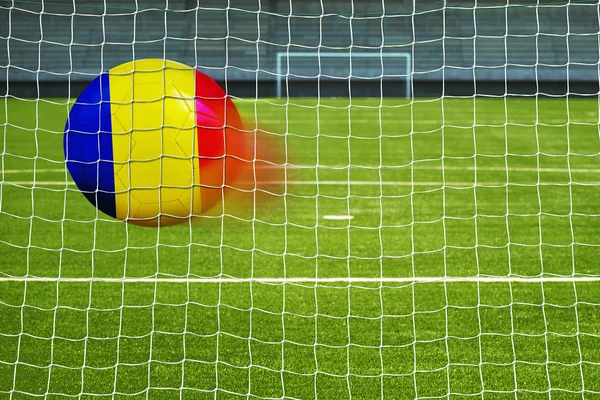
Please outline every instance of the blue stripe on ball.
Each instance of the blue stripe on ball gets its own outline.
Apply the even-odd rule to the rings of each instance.
[[[65,127],[64,144],[65,157],[68,169],[77,186],[91,203],[110,216],[116,217],[116,213],[112,135],[109,75],[105,73],[94,80],[79,97],[71,110]]]

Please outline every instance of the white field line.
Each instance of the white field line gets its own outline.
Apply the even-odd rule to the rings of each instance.
[[[414,166],[415,169],[432,170],[454,170],[477,171],[500,171],[533,172],[565,172],[588,173],[600,173],[600,169],[586,169],[570,168],[572,169],[564,168],[544,168],[522,167],[510,167],[506,168],[502,167],[491,167],[449,166]]]
[[[567,121],[560,119],[548,119],[550,120],[538,121],[534,123],[517,123],[512,121],[508,122],[504,120],[494,120],[474,125],[483,127],[488,126],[525,126],[529,127],[536,126],[552,126],[563,127],[569,124],[589,124],[591,125],[598,124],[598,120],[583,120]],[[373,124],[373,119],[368,119],[353,118],[351,119],[343,119],[342,122],[363,123]],[[435,124],[436,127],[442,128],[441,121],[439,120],[431,120],[420,119],[416,120],[420,124]],[[320,123],[321,125],[332,124],[339,124],[340,120],[338,119],[323,119]],[[443,125],[454,127],[458,127],[464,129],[470,129],[474,126],[461,126],[459,123],[447,122]],[[265,124],[279,124],[285,121],[281,120],[266,120],[268,119],[259,121]],[[294,121],[293,125],[306,124],[314,125],[313,121],[307,120],[305,121]],[[381,118],[381,122],[393,123],[397,123],[398,119],[388,118]],[[400,106],[402,107],[406,107],[410,105],[408,104]],[[342,109],[337,110],[345,110],[349,107],[345,107]],[[384,107],[386,110],[392,107]],[[318,107],[307,107],[314,109]],[[373,106],[374,108],[378,108],[377,106]],[[327,108],[331,107],[323,106]]]
[[[588,168],[544,168],[522,167],[485,167],[463,166],[435,166],[413,165],[412,168],[420,170],[451,170],[462,171],[500,171],[533,172],[564,172],[587,173],[600,173],[600,169]],[[65,169],[11,169],[7,170],[0,170],[0,174],[44,173],[65,173]],[[334,166],[297,165],[284,167],[291,170],[296,169],[341,168],[365,168],[378,169],[380,166],[370,166],[352,165],[346,166],[342,165]],[[404,168],[409,169],[410,165],[402,166],[382,166],[381,169],[400,169]],[[272,167],[262,166],[257,166],[257,169],[274,168],[279,168],[276,166]]]
[[[354,219],[354,216],[350,215],[327,215],[323,216],[323,219],[328,220],[350,220]]]
[[[465,187],[480,186],[484,184],[488,186],[503,186],[508,184],[505,182],[434,182],[421,182],[399,181],[385,181],[381,182],[375,181],[287,181],[287,185],[331,185],[346,186],[350,185],[367,186],[438,186],[442,185],[447,186],[463,186]],[[285,181],[279,181],[272,183],[276,184],[285,184]]]
[[[74,182],[66,181],[0,181],[0,184],[18,185],[27,186],[35,185],[38,186],[66,186],[64,185],[74,186],[75,184]]]
[[[0,181],[0,185],[3,184],[16,185],[29,186],[33,185],[40,186],[63,186],[67,185],[71,186],[76,184],[74,182],[56,181],[4,181]]]
[[[350,185],[363,186],[439,186],[450,186],[471,187],[484,185],[489,186],[506,186],[507,182],[444,182],[420,182],[398,181],[387,181],[383,182],[371,181],[287,181],[287,185],[325,185],[346,186]],[[27,186],[75,186],[74,182],[39,181],[7,181],[1,182],[0,180],[0,184]],[[273,182],[257,182],[257,184],[271,184],[282,185],[286,183],[285,181],[275,181]]]
[[[260,181],[256,184],[268,184],[283,185],[287,183],[289,185],[319,185],[324,186],[328,185],[339,186],[346,186],[350,185],[357,186],[422,186],[465,187],[483,187],[495,186],[499,187],[511,185],[521,185],[536,186],[536,183],[502,182],[487,182],[483,181],[475,182],[444,182],[436,181],[426,182],[394,181],[385,181],[381,182],[375,181],[287,181],[280,181],[264,182]],[[38,181],[0,181],[0,185],[4,184],[24,186],[34,187],[49,186],[75,186],[74,182]],[[600,185],[600,182],[578,182],[576,183],[587,185]]]
[[[0,170],[0,174],[4,173],[5,174],[10,174],[31,173],[63,173],[67,170],[63,169],[10,169],[6,170]]]
[[[110,283],[229,283],[233,284],[240,283],[292,284],[346,283],[440,283],[446,282],[467,283],[565,283],[588,282],[600,282],[600,276],[540,277],[519,277],[515,276],[499,277],[481,276],[479,277],[397,277],[379,278],[357,277],[305,278],[234,278],[230,277],[214,278],[202,278],[198,277],[184,278],[162,278],[152,277],[130,278],[104,278],[100,277],[90,278],[77,278],[29,277],[0,277],[0,282],[44,282],[87,283],[95,282]]]

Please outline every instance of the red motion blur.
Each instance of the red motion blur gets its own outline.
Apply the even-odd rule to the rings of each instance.
[[[223,205],[225,196],[241,194],[241,198],[249,198],[243,195],[261,186],[271,190],[276,180],[281,180],[284,174],[279,174],[273,164],[273,146],[263,132],[245,131],[243,121],[236,107],[220,86],[211,78],[200,71],[196,71],[196,114],[201,191],[201,213],[205,214],[219,204]],[[220,208],[216,213],[222,213],[224,209]],[[255,158],[262,161],[255,162]]]
[[[213,79],[199,71],[196,71],[196,118],[198,141],[198,150],[201,188],[201,210],[203,214],[221,201],[226,187],[234,187],[245,164],[252,160],[251,154],[247,154],[245,143],[244,125],[235,105],[226,95],[224,91]]]

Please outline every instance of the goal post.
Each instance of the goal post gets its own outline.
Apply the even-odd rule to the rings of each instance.
[[[276,98],[282,98],[284,83],[288,83],[290,78],[311,78],[327,80],[350,80],[358,75],[355,71],[354,62],[374,61],[377,65],[362,66],[370,70],[362,79],[378,80],[384,81],[393,79],[404,82],[405,88],[404,97],[409,98],[411,94],[411,83],[412,69],[411,54],[407,52],[362,52],[358,51],[342,52],[277,52],[276,59]],[[318,70],[317,75],[308,75],[308,71]]]

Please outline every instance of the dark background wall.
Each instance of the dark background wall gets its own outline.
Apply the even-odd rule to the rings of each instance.
[[[354,0],[169,0],[153,0],[123,1],[83,0],[55,0],[48,2],[12,1],[0,0],[0,94],[24,97],[75,96],[100,72],[133,59],[164,57],[194,66],[218,80],[232,96],[275,96],[278,73],[282,80],[282,95],[299,96],[404,96],[408,74],[413,96],[464,95],[531,95],[598,94],[599,33],[599,12],[597,3],[586,1],[564,3],[523,0],[515,2],[480,0],[396,0],[392,1]],[[315,53],[311,56],[283,59],[283,70],[277,71],[277,53]],[[380,54],[407,53],[411,58],[410,70],[398,59]],[[339,57],[318,59],[317,52],[340,53]],[[375,54],[374,58],[349,58],[355,52]]]

